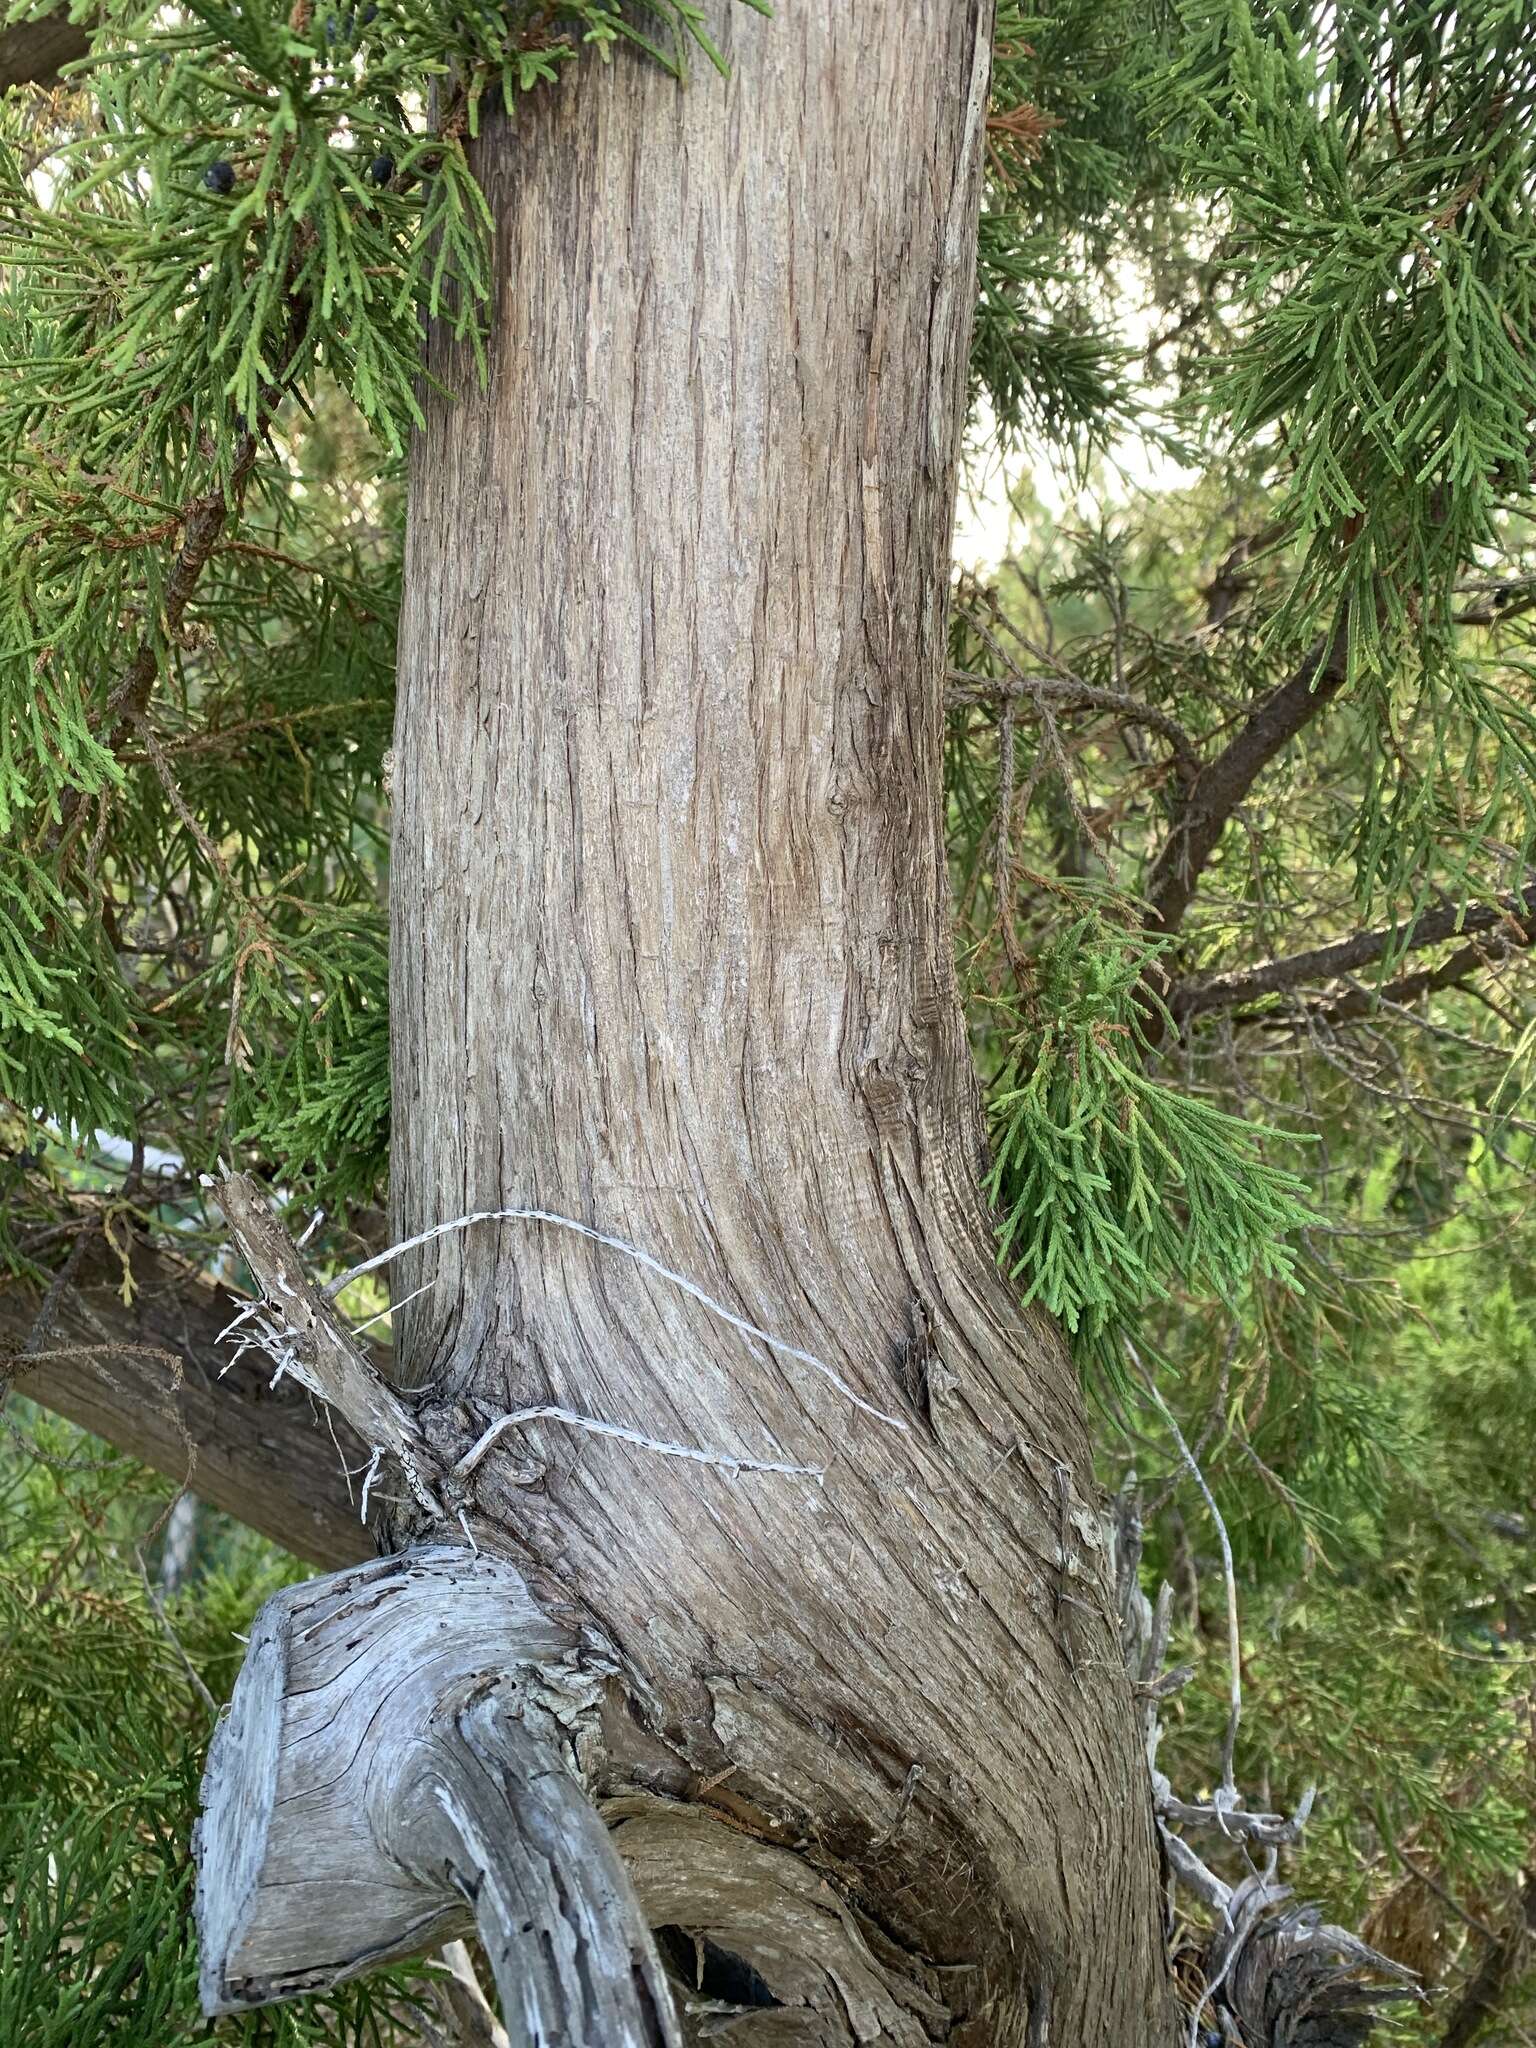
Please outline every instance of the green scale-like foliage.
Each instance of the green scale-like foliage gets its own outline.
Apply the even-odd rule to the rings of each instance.
[[[1364,789],[1353,841],[1364,895],[1395,898],[1423,883],[1428,854],[1478,842],[1479,809],[1514,799],[1522,852],[1536,832],[1536,742],[1526,669],[1513,692],[1477,646],[1455,636],[1458,582],[1501,550],[1504,518],[1532,495],[1531,424],[1536,405],[1536,56],[1527,7],[1513,0],[1453,10],[1419,2],[1386,10],[1354,0],[1325,9],[1255,5],[1249,0],[1180,0],[1176,60],[1154,87],[1186,189],[1221,209],[1225,290],[1244,316],[1231,344],[1206,359],[1192,389],[1193,414],[1229,444],[1274,448],[1281,459],[1274,517],[1302,557],[1272,630],[1289,639],[1330,631],[1342,617],[1361,715],[1373,722],[1378,771]],[[1405,725],[1434,738],[1425,752],[1396,743]]]
[[[1149,1305],[1177,1287],[1228,1296],[1252,1274],[1289,1281],[1295,1271],[1290,1239],[1315,1217],[1301,1177],[1265,1161],[1262,1144],[1281,1137],[1148,1075],[1141,1027],[1155,952],[1089,915],[1067,927],[1034,955],[1027,1008],[989,1091],[994,1149],[990,1189],[1001,1216],[1001,1257],[1027,1300],[1039,1299],[1066,1325],[1079,1356],[1120,1386],[1125,1380],[1123,1345]]]

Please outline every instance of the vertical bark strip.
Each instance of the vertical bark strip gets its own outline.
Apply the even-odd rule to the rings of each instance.
[[[428,1437],[479,1432],[508,1410],[547,1405],[723,1455],[826,1466],[825,1481],[691,1465],[549,1419],[509,1433],[474,1471],[473,1526],[510,1549],[540,1595],[599,1627],[618,1665],[605,1790],[668,1799],[801,1862],[828,1898],[848,1902],[921,2013],[939,1997],[953,2042],[1162,2043],[1170,2025],[1149,1792],[1121,1663],[1080,1397],[1059,1338],[998,1279],[980,1177],[983,1138],[953,971],[940,810],[945,588],[970,305],[991,9],[949,0],[805,0],[768,21],[734,7],[722,27],[732,77],[676,84],[638,60],[588,65],[477,145],[498,234],[489,390],[442,333],[413,462],[397,732],[393,898],[396,1226],[405,1235],[475,1210],[536,1205],[628,1239],[753,1323],[822,1360],[897,1427],[857,1410],[828,1378],[731,1330],[667,1280],[569,1232],[510,1222],[438,1237],[399,1271],[405,1359]],[[735,1953],[760,1967],[739,1901]]]

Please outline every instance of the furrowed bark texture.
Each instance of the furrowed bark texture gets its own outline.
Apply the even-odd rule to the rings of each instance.
[[[599,1792],[655,1800],[643,1818],[662,1911],[690,1939],[725,1920],[732,1953],[771,1986],[822,1914],[856,1935],[899,2025],[822,1989],[738,2020],[731,2038],[1143,2044],[1171,2038],[1151,1808],[1124,1676],[1079,1392],[1056,1333],[1020,1308],[996,1272],[977,1102],[952,968],[941,828],[941,705],[948,547],[971,293],[989,11],[950,0],[805,1],[768,22],[736,7],[720,23],[733,75],[677,85],[642,62],[589,63],[476,145],[498,232],[489,391],[441,333],[428,356],[455,399],[430,394],[414,457],[396,749],[394,888],[396,1226],[410,1233],[481,1208],[538,1205],[622,1236],[836,1372],[881,1421],[809,1365],[744,1339],[677,1287],[609,1250],[543,1224],[477,1225],[401,1262],[405,1356],[427,1432],[459,1446],[505,1411],[547,1403],[705,1451],[826,1466],[825,1479],[726,1473],[545,1420],[505,1435],[474,1472],[476,1537],[511,1552],[541,1598],[584,1617],[619,1666]]]

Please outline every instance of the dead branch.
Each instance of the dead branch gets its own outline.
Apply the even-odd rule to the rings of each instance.
[[[1032,699],[1039,707],[1052,700],[1063,710],[1083,709],[1104,711],[1121,722],[1146,728],[1167,740],[1181,779],[1192,785],[1201,770],[1193,739],[1171,715],[1126,692],[1098,687],[1072,675],[1026,675],[1012,670],[1002,677],[986,677],[965,670],[950,669],[944,702],[948,708],[1015,703]]]
[[[206,1181],[263,1293],[263,1300],[242,1310],[230,1328],[250,1326],[244,1343],[260,1345],[277,1360],[279,1377],[287,1372],[337,1411],[375,1452],[389,1454],[399,1466],[419,1506],[439,1522],[447,1513],[436,1491],[442,1479],[437,1460],[407,1403],[383,1380],[327,1300],[309,1281],[296,1247],[271,1212],[256,1183],[246,1174],[230,1174],[221,1182]]]
[[[1178,1799],[1155,1761],[1160,1738],[1158,1673],[1168,1641],[1173,1594],[1165,1583],[1154,1608],[1138,1583],[1143,1533],[1133,1473],[1114,1504],[1113,1547],[1122,1650],[1141,1709],[1158,1827],[1172,1878],[1215,1917],[1199,1962],[1204,1990],[1188,2021],[1187,2048],[1199,2048],[1206,2014],[1215,2021],[1214,2039],[1240,2039],[1247,2048],[1282,2048],[1299,2040],[1362,2042],[1381,2004],[1419,1995],[1412,1973],[1344,1929],[1324,1922],[1316,1907],[1289,1903],[1291,1891],[1275,1879],[1278,1849],[1297,1840],[1311,1812],[1311,1788],[1291,1815],[1246,1811],[1231,1779],[1230,1726],[1221,1789],[1206,1803]],[[1230,1886],[1177,1830],[1195,1826],[1239,1847],[1266,1851],[1264,1867]],[[1327,2032],[1330,2023],[1351,2031]]]

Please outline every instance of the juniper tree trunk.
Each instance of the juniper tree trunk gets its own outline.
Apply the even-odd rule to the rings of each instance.
[[[487,385],[441,332],[428,344],[435,394],[413,453],[396,750],[393,870],[396,1222],[402,1236],[478,1211],[537,1207],[627,1241],[793,1352],[756,1341],[657,1270],[549,1223],[483,1224],[432,1240],[395,1273],[398,1294],[424,1287],[396,1330],[427,1440],[457,1454],[503,1416],[552,1408],[704,1455],[701,1463],[547,1416],[505,1429],[475,1466],[462,1528],[532,1596],[594,1688],[573,1752],[675,1978],[686,2033],[739,2008],[732,2041],[1025,2043],[1124,2048],[1172,2040],[1150,1794],[1120,1655],[1081,1402],[1061,1341],[997,1276],[978,1105],[953,972],[941,826],[941,708],[948,550],[971,299],[990,10],[955,0],[799,0],[770,22],[734,9],[723,38],[733,73],[678,87],[644,62],[588,63],[477,145],[495,223],[498,280]],[[397,1917],[441,1937],[455,1902],[405,1890]],[[484,1685],[523,1653],[480,1623],[470,1632]],[[486,1891],[451,1845],[438,1862],[487,1927]],[[441,1646],[415,1593],[416,1653],[427,1665]],[[824,1468],[820,1476],[733,1469],[725,1459]],[[515,1808],[525,1763],[509,1753],[500,1785]],[[660,2026],[639,2002],[621,2038]],[[441,1629],[465,1627],[445,1588]],[[590,2017],[564,2039],[603,2040]]]

